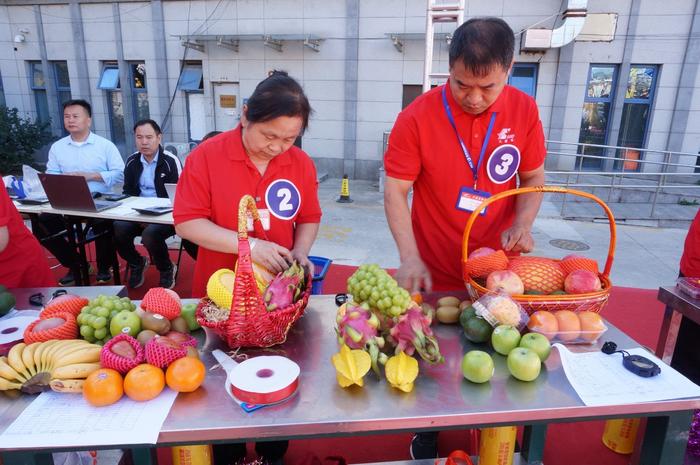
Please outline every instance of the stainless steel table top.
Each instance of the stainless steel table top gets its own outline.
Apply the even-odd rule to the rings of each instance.
[[[24,288],[10,289],[9,292],[14,295],[16,301],[15,308],[21,310],[41,310],[40,306],[32,305],[29,301],[30,296],[37,293],[43,294],[43,301],[47,304],[56,290],[64,290],[68,293],[86,297],[86,298],[91,299],[101,295],[115,295],[123,297],[127,296],[127,292],[125,286],[77,286],[75,287],[60,287],[38,288]]]
[[[496,374],[488,384],[474,385],[462,377],[461,360],[464,353],[473,348],[485,350],[485,345],[474,346],[465,339],[458,325],[437,325],[433,327],[446,363],[434,366],[420,362],[420,374],[412,393],[397,391],[370,373],[365,377],[365,387],[339,388],[329,357],[339,349],[333,328],[336,310],[332,296],[312,296],[304,316],[291,330],[286,344],[272,349],[240,351],[251,356],[269,354],[285,355],[299,364],[302,370],[299,392],[286,402],[247,413],[231,400],[224,389],[226,374],[220,367],[209,370],[204,385],[196,392],[179,395],[161,429],[158,443],[187,443],[223,440],[243,440],[263,438],[286,438],[439,429],[454,427],[559,421],[690,410],[700,408],[700,398],[598,407],[586,407],[566,380],[557,351],[553,351],[538,379],[529,383],[517,381],[508,374],[504,356],[494,355]],[[32,401],[29,396],[11,400],[0,397],[0,432]],[[202,359],[209,368],[215,364],[211,351],[222,346],[217,336],[207,334]],[[620,348],[639,346],[611,324],[604,340],[615,340]],[[587,346],[585,350],[598,350],[598,346]]]
[[[434,330],[438,337],[441,351],[445,357],[445,364],[431,366],[421,361],[419,375],[412,393],[403,393],[390,387],[385,380],[379,380],[371,373],[365,377],[365,387],[339,388],[330,358],[338,349],[334,328],[336,308],[332,296],[312,296],[303,318],[291,329],[287,342],[278,348],[265,351],[245,351],[248,355],[269,354],[282,354],[297,362],[301,368],[300,388],[296,396],[281,404],[246,413],[230,399],[224,390],[225,373],[220,367],[209,371],[204,386],[194,393],[179,395],[161,430],[159,441],[164,443],[208,440],[305,437],[376,432],[411,431],[476,425],[526,423],[553,420],[563,420],[696,409],[700,406],[700,398],[659,402],[598,407],[588,407],[583,404],[567,380],[557,351],[553,350],[540,376],[533,382],[521,382],[510,376],[503,356],[494,354],[496,373],[491,381],[483,385],[472,384],[463,378],[461,364],[462,355],[472,348],[487,350],[484,345],[474,345],[467,341],[458,325],[434,325]],[[609,330],[604,336],[604,340],[614,340],[620,348],[640,346],[608,322]],[[220,345],[217,337],[211,336],[206,340],[203,359],[209,367],[215,362],[209,352]],[[603,344],[601,340],[596,346],[587,346],[585,350],[597,350]]]

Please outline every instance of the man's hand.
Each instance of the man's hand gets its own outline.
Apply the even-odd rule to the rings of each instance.
[[[80,176],[84,177],[87,181],[102,181],[101,175],[99,173],[95,172],[82,172],[78,171],[80,172],[70,172],[64,173],[68,175]]]
[[[305,268],[310,275],[313,275],[314,269],[314,264],[309,260],[308,255],[304,252],[300,251],[296,249],[292,249],[291,254],[293,259],[297,261],[301,266]]]
[[[284,271],[288,268],[293,259],[291,252],[286,248],[272,242],[256,239],[255,240],[255,246],[251,252],[251,256],[254,262],[265,267],[272,272],[277,273]]]
[[[408,290],[411,295],[422,291],[430,292],[432,289],[432,282],[429,270],[420,258],[416,256],[407,259],[402,262],[394,277],[400,286]]]
[[[531,252],[534,247],[534,241],[529,229],[522,226],[517,226],[515,225],[501,233],[501,240],[502,246],[505,251],[519,252],[526,253]]]

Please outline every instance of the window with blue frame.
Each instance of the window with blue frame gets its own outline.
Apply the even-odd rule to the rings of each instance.
[[[0,106],[6,106],[6,102],[5,98],[4,91],[3,83],[1,73],[0,75]]]
[[[41,62],[29,62],[29,69],[30,85],[34,98],[37,117],[37,121],[41,123],[50,123],[50,118],[44,70]]]
[[[618,66],[613,64],[590,64],[584,99],[579,137],[579,144],[606,145],[608,137],[610,117],[617,77]],[[602,168],[604,159],[595,157],[604,157],[606,154],[605,147],[579,146],[576,165],[577,169],[588,169],[593,170]]]
[[[106,91],[109,113],[112,141],[119,146],[124,144],[126,140],[126,131],[124,117],[123,96],[122,96],[118,65],[114,63],[105,63],[98,85],[98,88]],[[132,95],[133,121],[137,121],[150,118],[149,104],[146,83],[146,68],[143,62],[129,63],[129,78]]]
[[[538,63],[515,63],[512,68],[511,72],[508,79],[508,84],[520,90],[534,98],[536,97],[538,67]]]
[[[658,72],[658,65],[637,65],[633,64],[630,68],[627,84],[617,145],[623,147],[627,147],[631,149],[619,150],[618,157],[625,161],[617,160],[615,164],[615,169],[632,170],[637,171],[642,165],[636,161],[640,159],[641,150],[633,150],[645,147]]]
[[[204,98],[203,73],[201,60],[198,62],[186,62],[183,64],[177,85],[178,90],[184,91],[187,115],[188,135],[189,142],[198,142],[202,140],[206,133],[205,119],[206,105]]]
[[[69,74],[66,61],[51,62],[54,69],[54,74],[58,107],[59,112],[61,117],[58,121],[63,121],[63,104],[67,101],[71,100],[71,94]],[[62,131],[64,135],[69,134],[63,126]]]

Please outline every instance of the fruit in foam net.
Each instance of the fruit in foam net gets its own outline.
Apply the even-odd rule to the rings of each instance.
[[[491,254],[496,252],[495,250],[489,247],[482,247],[475,250],[468,255],[468,259],[473,259],[484,256],[487,256]]]
[[[465,279],[468,277],[485,278],[493,271],[508,269],[508,259],[503,250],[497,250],[487,247],[482,247],[475,250],[469,254],[468,258],[464,264]]]
[[[510,295],[518,294],[523,294],[525,290],[523,282],[517,274],[510,270],[503,270],[501,271],[495,271],[489,274],[487,279],[486,288],[492,291],[498,291],[500,290]]]
[[[44,307],[41,313],[41,318],[47,318],[55,312],[61,313],[66,311],[70,313],[75,317],[81,312],[82,308],[89,305],[89,299],[80,296],[69,294],[65,294],[54,298],[48,303]]]
[[[84,379],[91,373],[101,367],[99,363],[101,349],[99,345],[89,343],[81,339],[53,340],[28,344],[20,343],[13,346],[8,353],[7,357],[0,357],[0,390],[19,389],[26,393],[33,394],[51,389],[61,392],[81,392]]]
[[[182,306],[179,295],[174,291],[160,287],[148,289],[141,302],[141,308],[146,311],[162,315],[169,320],[172,320],[180,315]]]
[[[566,275],[578,269],[582,269],[590,271],[597,275],[598,275],[599,271],[597,262],[594,260],[578,254],[571,254],[562,258],[559,264]]]
[[[305,269],[295,260],[288,269],[280,273],[270,282],[265,291],[263,296],[263,300],[268,311],[273,311],[283,309],[291,305],[297,301],[302,297],[306,283],[305,274]]]
[[[235,279],[235,272],[229,269],[220,269],[211,275],[207,283],[206,290],[208,298],[218,307],[225,309],[231,308],[233,297],[233,290]]]
[[[110,327],[111,319],[122,311],[134,312],[137,308],[127,297],[109,296],[100,295],[96,298],[91,300],[87,306],[83,308],[76,318],[77,322],[80,326],[79,331],[82,338],[90,342],[94,342],[99,344],[103,344],[111,338]]]
[[[515,272],[521,279],[524,285],[525,293],[532,294],[549,294],[563,288],[565,275],[558,263],[553,260],[537,257],[529,257],[521,256],[511,260],[508,266],[508,269]]]
[[[353,295],[353,300],[359,304],[366,303],[373,309],[377,309],[384,315],[391,317],[398,316],[402,314],[413,304],[409,292],[398,286],[398,284],[387,272],[375,264],[365,264],[360,266],[356,272],[348,279],[347,284],[348,292]]]
[[[601,282],[597,275],[590,271],[586,270],[576,270],[567,275],[564,284],[564,290],[570,294],[578,294],[596,292],[602,290]]]

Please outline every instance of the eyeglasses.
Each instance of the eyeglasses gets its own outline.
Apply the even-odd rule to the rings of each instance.
[[[29,298],[29,304],[35,306],[41,307],[45,306],[44,299],[44,293],[34,293]],[[60,296],[67,294],[67,290],[60,289],[53,292],[50,299],[47,303]]]

